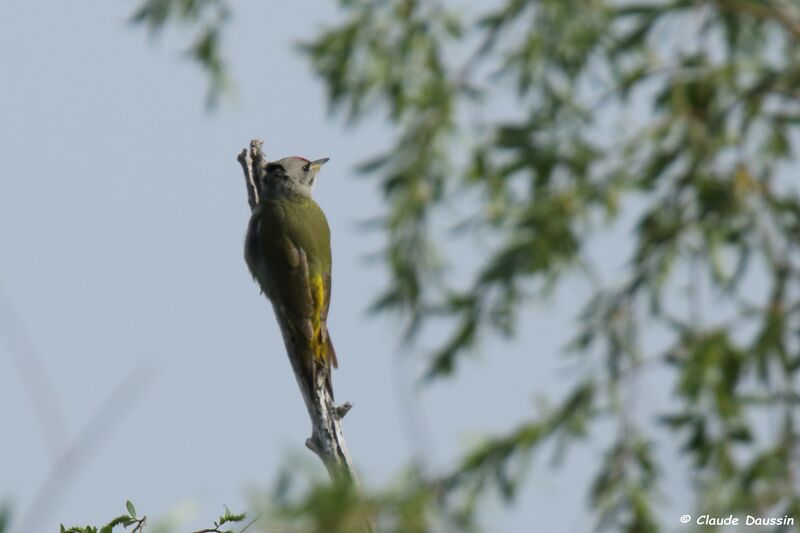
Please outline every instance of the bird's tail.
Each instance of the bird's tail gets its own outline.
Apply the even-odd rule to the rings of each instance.
[[[326,352],[323,363],[327,388],[332,400],[334,397],[331,378],[331,368],[338,368],[338,362],[333,344],[329,334],[326,337]]]
[[[323,322],[320,326],[314,338],[311,342],[311,347],[313,354],[311,365],[313,370],[312,379],[312,384],[316,382],[318,373],[323,372],[326,386],[332,400],[334,396],[331,380],[331,368],[338,368],[338,362],[333,344],[326,326]]]
[[[284,315],[276,313],[279,319],[288,355],[297,378],[303,381],[304,395],[314,395],[320,380],[324,380],[324,385],[333,401],[334,396],[331,378],[331,367],[336,368],[338,363],[332,342],[326,330],[323,348],[319,350],[319,346],[313,339],[310,343],[308,338],[301,334]]]
[[[332,341],[329,334],[327,336],[327,358],[329,362],[329,366],[331,366],[334,368],[338,368],[338,362],[335,350],[333,346]]]

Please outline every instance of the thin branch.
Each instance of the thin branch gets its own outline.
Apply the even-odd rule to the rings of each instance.
[[[133,533],[143,533],[147,518],[148,517],[144,516],[140,519],[136,520],[134,529],[130,532]]]
[[[263,511],[261,511],[241,529],[239,533],[243,533],[247,530],[260,519],[263,514]]]
[[[4,334],[8,348],[8,352],[21,377],[37,415],[43,438],[53,461],[56,461],[62,448],[62,443],[67,440],[67,434],[64,414],[61,408],[61,401],[47,372],[41,356],[35,348],[34,344],[12,302],[0,286],[0,333]]]

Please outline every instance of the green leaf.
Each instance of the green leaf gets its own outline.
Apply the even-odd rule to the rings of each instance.
[[[136,518],[136,511],[133,503],[129,500],[126,501],[126,506],[127,510],[131,517]]]
[[[223,505],[224,509],[224,513],[219,519],[216,525],[220,526],[225,523],[230,522],[239,522],[243,521],[246,517],[246,513],[237,514],[233,514],[227,506]]]

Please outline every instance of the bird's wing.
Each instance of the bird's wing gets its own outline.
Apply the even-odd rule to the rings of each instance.
[[[338,361],[336,355],[327,327],[327,319],[331,296],[332,273],[330,268],[325,272],[323,272],[322,276],[324,296],[323,304],[321,312],[321,321],[324,334],[324,341],[326,345],[330,363],[334,368],[338,368]]]
[[[288,207],[279,204],[270,207],[265,218],[266,227],[262,229],[261,235],[264,252],[268,256],[267,265],[270,288],[268,294],[295,331],[301,336],[314,360],[326,367],[336,362],[329,357],[333,354],[327,332],[326,322],[330,300],[331,272],[329,230],[324,215],[315,203],[307,203]]]

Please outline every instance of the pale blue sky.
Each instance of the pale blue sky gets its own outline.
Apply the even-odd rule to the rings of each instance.
[[[50,382],[55,413],[47,425],[62,452],[116,386],[143,364],[147,375],[123,419],[103,434],[35,530],[55,531],[58,523],[97,523],[121,512],[126,498],[154,519],[189,501],[196,507],[182,531],[207,526],[225,504],[237,511],[246,507],[248,489],[269,487],[281,464],[293,453],[304,454],[309,424],[270,309],[249,276],[241,254],[248,213],[241,171],[234,157],[253,137],[263,138],[268,156],[332,157],[322,172],[315,195],[327,214],[333,231],[334,287],[329,326],[342,364],[333,379],[338,399],[355,402],[344,429],[353,456],[367,485],[385,483],[418,452],[438,471],[446,467],[484,432],[509,430],[534,411],[534,395],[563,395],[573,379],[555,355],[568,337],[577,302],[527,311],[516,344],[486,342],[483,356],[467,361],[457,379],[422,390],[407,417],[406,399],[420,392],[412,385],[420,365],[398,358],[399,325],[387,317],[373,319],[364,310],[385,280],[382,267],[362,260],[381,245],[381,236],[358,229],[357,222],[380,213],[382,205],[371,182],[354,176],[354,165],[390,144],[390,130],[378,119],[352,130],[327,115],[322,86],[290,44],[311,36],[337,13],[328,2],[238,2],[223,45],[239,95],[213,115],[204,112],[205,78],[178,54],[188,35],[169,34],[154,42],[124,22],[136,2],[36,2],[9,0],[0,19],[0,243],[0,319],[0,398],[0,499],[10,499],[19,519],[43,484],[54,460],[16,360],[37,355]],[[564,469],[552,471],[540,460],[514,511],[489,501],[483,518],[491,531],[588,531],[593,521],[583,509],[586,485],[602,458],[599,443],[577,453]],[[17,522],[16,531],[30,533],[31,526]]]

